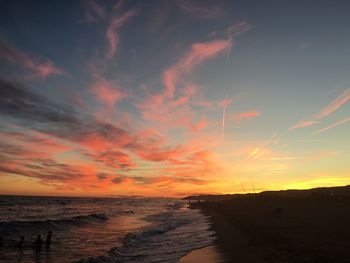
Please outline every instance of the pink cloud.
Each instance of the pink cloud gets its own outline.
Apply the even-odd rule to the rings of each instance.
[[[229,106],[232,102],[232,101],[233,100],[229,99],[226,98],[218,102],[219,107],[223,107],[222,108]]]
[[[337,110],[345,104],[350,98],[350,89],[347,89],[333,101],[327,106],[317,115],[316,116],[317,119],[320,119],[325,117],[329,115]]]
[[[182,59],[181,59],[174,65],[168,69],[163,73],[163,83],[166,89],[164,94],[168,97],[173,97],[175,92],[176,86],[180,79],[184,75],[191,73],[195,67],[199,65],[206,60],[214,57],[231,46],[231,41],[227,40],[216,40],[211,42],[193,44],[191,48]]]
[[[212,104],[209,102],[192,100],[199,89],[197,85],[184,80],[193,70],[206,60],[214,57],[231,46],[231,41],[227,40],[216,40],[211,42],[193,44],[188,52],[175,64],[163,72],[162,78],[165,89],[161,93],[150,96],[144,101],[137,105],[140,110],[143,119],[156,123],[160,127],[168,128],[183,127],[193,131],[197,131],[206,127],[207,122],[202,114],[200,121],[195,121],[196,117],[196,113],[192,110],[192,106],[210,107]],[[182,87],[181,92],[177,92],[178,87]],[[176,93],[179,93],[178,98]]]
[[[294,130],[295,129],[307,127],[319,124],[320,123],[322,122],[318,121],[302,121],[304,120],[300,121],[288,129],[288,131]]]
[[[56,65],[55,67],[51,61],[48,61],[48,62],[35,65],[33,69],[39,77],[45,78],[51,75],[64,75],[65,73],[63,69],[57,68]]]
[[[187,103],[186,100],[176,100],[172,101],[164,102],[157,97],[153,95],[151,98],[139,105],[138,105],[141,110],[141,115],[144,119],[152,122],[157,123],[158,127],[168,129],[178,127],[188,127],[192,125],[192,120],[195,114],[191,109],[189,105],[183,103]]]
[[[2,57],[9,62],[14,64],[18,64],[24,68],[33,72],[35,77],[46,78],[52,75],[67,75],[64,70],[55,66],[53,62],[49,61],[42,63],[37,63],[32,60],[29,56],[17,50],[10,46],[4,41],[0,39],[0,57]]]
[[[113,109],[115,104],[120,101],[127,97],[127,95],[118,85],[118,84],[107,80],[103,78],[99,78],[92,86],[91,89],[93,93],[97,96],[98,100],[108,107],[108,108]]]
[[[204,115],[203,114],[198,122],[191,125],[190,126],[191,130],[195,132],[203,129],[208,125],[208,121],[206,119]]]
[[[138,150],[138,154],[142,159],[150,161],[157,162],[168,161],[172,159],[183,155],[185,151],[186,150],[181,147],[176,147],[171,149],[165,150],[155,149],[151,149],[151,151]]]
[[[115,16],[112,18],[107,30],[106,35],[107,40],[109,45],[109,50],[107,54],[107,58],[110,59],[114,57],[117,51],[119,43],[119,34],[118,30],[134,16],[137,15],[137,11],[133,9],[134,10],[129,10],[129,11],[120,16]]]
[[[170,160],[172,165],[165,168],[164,170],[164,174],[168,174],[174,177],[181,177],[192,178],[199,174],[203,178],[209,178],[213,179],[214,177],[222,172],[222,168],[217,162],[215,157],[212,152],[204,150],[196,150],[192,149],[187,151],[186,154],[187,155],[183,154],[181,159]]]
[[[236,121],[240,122],[244,120],[255,118],[260,116],[261,114],[261,113],[255,110],[250,110],[250,111],[238,113],[232,115],[231,118],[232,119]]]

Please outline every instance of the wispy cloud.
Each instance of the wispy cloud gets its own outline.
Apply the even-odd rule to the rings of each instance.
[[[15,119],[18,124],[24,127],[73,142],[78,143],[90,149],[97,149],[102,150],[108,147],[112,144],[116,146],[125,146],[129,144],[135,143],[136,138],[131,135],[128,131],[120,127],[115,126],[105,122],[99,121],[87,114],[82,114],[71,107],[63,104],[58,104],[53,101],[32,92],[26,89],[21,88],[8,82],[0,81],[0,112],[7,116]]]
[[[107,16],[107,12],[105,7],[97,0],[84,0],[86,1],[82,1],[82,3],[85,8],[86,12],[85,16],[85,20],[88,22],[94,22],[99,19],[105,18]]]
[[[209,42],[193,44],[191,48],[185,55],[182,59],[181,59],[174,65],[168,69],[163,73],[163,83],[166,88],[165,95],[169,97],[173,97],[177,85],[183,75],[191,74],[192,70],[206,60],[214,57],[231,46],[231,42],[228,40],[215,40]]]
[[[225,13],[225,11],[221,6],[216,3],[213,5],[208,6],[204,5],[202,1],[186,0],[180,0],[176,1],[178,7],[185,12],[191,16],[197,18],[207,19],[214,18],[222,17]]]
[[[318,130],[313,133],[313,134],[317,134],[322,133],[326,131],[336,127],[337,126],[345,123],[350,121],[350,117],[346,117],[348,118],[343,119],[332,124],[324,128]]]
[[[277,141],[278,134],[277,133],[273,133],[273,135],[265,142],[264,143],[257,147],[252,151],[250,153],[248,156],[248,159],[253,158],[260,158],[258,157],[262,156],[262,150],[271,144],[275,144]]]
[[[322,123],[319,121],[308,121],[302,120],[298,122],[294,125],[287,130],[289,131],[293,131],[291,130],[302,128],[316,125]]]
[[[317,119],[321,119],[329,115],[337,110],[341,107],[346,103],[347,103],[350,98],[350,89],[347,89],[334,100],[328,105],[318,114],[316,116]]]
[[[226,32],[225,32],[231,42],[237,37],[247,31],[248,31],[253,28],[250,24],[244,21],[240,21],[233,24],[226,29]],[[228,50],[227,48],[227,59],[230,57],[232,45],[231,46]]]
[[[261,113],[259,111],[255,110],[249,110],[249,111],[238,113],[233,114],[230,118],[231,119],[235,121],[240,122],[244,120],[252,119],[261,116]]]
[[[127,97],[127,93],[120,86],[116,81],[112,81],[108,80],[105,78],[100,74],[96,72],[94,74],[94,81],[92,85],[91,86],[91,91],[95,94],[97,98],[102,104],[108,106],[109,110],[113,110],[116,103],[126,98]]]
[[[115,56],[118,49],[119,43],[119,29],[125,25],[132,17],[136,16],[138,12],[136,9],[132,9],[121,15],[117,15],[113,16],[106,32],[106,37],[108,42],[109,48],[107,55],[107,59],[111,59]]]
[[[157,123],[158,126],[167,128],[182,127],[186,128],[192,131],[196,131],[205,127],[207,123],[203,113],[199,118],[192,108],[192,100],[199,87],[187,80],[192,72],[205,61],[213,58],[225,50],[230,46],[230,41],[226,40],[216,40],[214,41],[193,44],[181,59],[172,66],[165,70],[162,75],[162,81],[164,86],[164,90],[157,94],[149,96],[148,98],[137,105],[141,112],[141,115],[145,120]],[[206,106],[199,102],[195,106]]]
[[[19,51],[12,47],[5,41],[0,37],[0,56],[8,62],[10,63],[17,64],[26,69],[31,71],[34,75],[32,76],[42,78],[46,78],[52,75],[67,75],[67,73],[62,69],[55,66],[52,61],[48,61],[40,63],[36,62],[26,54],[20,51]]]
[[[316,125],[322,122],[320,120],[328,116],[336,111],[350,100],[350,89],[346,89],[340,95],[324,108],[317,114],[314,116],[314,120],[310,120],[308,121],[302,120],[298,122],[288,129],[288,131],[293,131],[291,130],[307,127]]]

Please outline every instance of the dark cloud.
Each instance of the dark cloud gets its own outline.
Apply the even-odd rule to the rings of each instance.
[[[54,183],[63,183],[74,180],[78,179],[85,176],[73,167],[66,164],[58,163],[52,160],[45,160],[47,159],[40,160],[36,160],[32,162],[30,159],[23,159],[18,161],[16,166],[8,165],[2,161],[0,164],[0,172],[19,175],[36,178],[41,180],[45,182]]]
[[[115,184],[119,184],[123,182],[123,178],[117,177],[115,178],[114,178],[110,181]]]
[[[124,129],[116,127],[107,123],[102,123],[95,120],[89,116],[79,113],[73,108],[67,105],[58,104],[46,98],[13,84],[0,79],[0,113],[7,116],[15,119],[20,122],[23,126],[52,135],[57,137],[74,141],[78,141],[90,135],[96,136],[109,141],[113,141],[130,136]]]
[[[136,167],[136,165],[132,160],[132,159],[129,155],[124,152],[118,150],[114,150],[109,148],[104,151],[93,153],[85,151],[82,151],[82,153],[88,156],[94,160],[98,162],[101,162],[110,167],[115,168],[127,169],[132,167]]]
[[[13,174],[36,178],[41,180],[45,182],[56,183],[61,183],[66,182],[80,178],[84,176],[81,172],[74,167],[70,165],[58,162],[52,159],[46,158],[34,158],[26,157],[22,154],[30,151],[26,148],[21,146],[16,145],[12,145],[0,142],[0,172],[4,173]]]
[[[109,174],[101,173],[97,174],[96,176],[100,181],[104,181],[106,179],[110,176]]]

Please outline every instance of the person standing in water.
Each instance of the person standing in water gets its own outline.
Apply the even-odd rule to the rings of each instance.
[[[24,236],[21,236],[20,240],[17,244],[17,246],[19,249],[23,249],[22,248],[24,241]]]
[[[42,244],[43,242],[41,238],[41,235],[37,235],[37,238],[35,242],[34,241],[35,249],[38,253],[39,250],[40,252],[42,248]]]
[[[45,243],[46,243],[46,248],[49,248],[51,244],[52,231],[51,230],[47,233],[49,234],[47,235]]]

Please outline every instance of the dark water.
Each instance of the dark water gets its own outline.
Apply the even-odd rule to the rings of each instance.
[[[197,210],[187,209],[186,204],[181,200],[157,198],[74,198],[52,197],[27,197],[1,196],[0,201],[0,234],[4,239],[5,246],[0,249],[0,262],[14,262],[27,263],[31,262],[54,263],[79,262],[175,262],[190,251],[211,244],[215,238],[209,229],[208,219]],[[41,251],[37,252],[33,249],[33,242],[39,233],[44,240],[49,230],[53,231],[52,243],[49,248],[43,247]],[[25,243],[21,250],[15,246],[21,235],[25,236]]]

